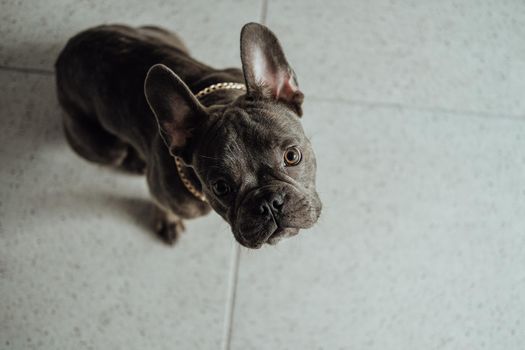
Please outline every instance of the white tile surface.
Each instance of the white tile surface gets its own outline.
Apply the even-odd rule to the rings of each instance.
[[[255,252],[242,250],[234,319],[232,349],[518,349],[524,344],[525,286],[525,184],[525,121],[408,111],[401,109],[355,107],[343,104],[318,102],[307,104],[304,121],[317,151],[319,170],[318,187],[324,203],[324,212],[319,225],[280,245]]]
[[[279,34],[288,55],[308,96],[319,96],[356,101],[402,104],[416,107],[474,111],[525,116],[525,100],[522,95],[525,90],[525,2],[517,0],[502,1],[498,0],[478,1],[452,0],[436,1],[356,0],[329,2],[310,0],[292,0],[288,1],[270,1],[268,9],[268,24]]]
[[[149,220],[150,207],[143,177],[132,177],[89,164],[72,153],[63,140],[52,77],[0,72],[0,80],[5,89],[0,96],[2,108],[0,189],[0,349],[218,349],[222,341],[232,239],[227,226],[215,215],[188,223],[186,232],[175,247],[165,246],[150,233]]]
[[[277,33],[306,93],[305,126],[318,153],[318,188],[325,206],[319,225],[295,238],[257,251],[242,250],[234,307],[230,349],[464,349],[521,350],[525,341],[525,235],[525,99],[525,3],[517,0],[459,1],[268,1],[268,25]],[[63,142],[52,76],[0,71],[0,162],[0,349],[220,349],[227,343],[230,273],[233,269],[229,228],[215,215],[191,222],[178,247],[167,248],[152,236],[145,224],[150,209],[144,179],[118,174],[88,163],[74,155]],[[179,32],[197,58],[216,67],[239,66],[239,30],[245,22],[259,19],[262,1],[86,1],[0,1],[0,66],[49,70],[68,37],[83,29],[100,23],[157,24]]]
[[[44,1],[29,1],[3,1],[0,13],[0,65],[46,69],[51,69],[58,54],[67,40],[76,33],[89,27],[105,23],[123,23],[131,25],[140,25],[155,24],[172,30],[180,34],[192,53],[198,58],[211,65],[221,67],[239,64],[239,43],[240,29],[244,23],[258,20],[260,16],[261,2],[228,0],[211,2],[203,0],[177,1],[154,0],[150,1],[135,0],[123,1],[60,0]]]

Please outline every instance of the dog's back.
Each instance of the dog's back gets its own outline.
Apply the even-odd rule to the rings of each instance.
[[[157,132],[157,126],[143,94],[143,82],[149,68],[153,65],[168,60],[174,61],[171,66],[180,66],[180,71],[193,71],[186,66],[192,66],[193,62],[185,45],[178,36],[163,29],[151,26],[136,28],[119,25],[105,25],[89,29],[71,38],[60,54],[55,64],[56,72],[57,96],[65,112],[64,125],[67,139],[74,150],[80,155],[88,160],[104,164],[121,165],[127,158],[132,157],[134,163],[142,163],[152,138]],[[132,165],[132,171],[142,172],[144,164]]]

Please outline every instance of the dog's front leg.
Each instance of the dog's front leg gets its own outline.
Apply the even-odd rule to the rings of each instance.
[[[176,215],[162,208],[158,205],[156,205],[155,220],[155,231],[160,239],[167,244],[171,245],[175,244],[179,236],[185,229],[182,219]]]
[[[155,203],[155,233],[166,243],[172,245],[176,242],[179,236],[184,230],[183,219],[191,218],[191,205],[187,199],[183,194],[185,190],[177,171],[174,158],[169,153],[161,138],[157,136],[152,145],[152,151],[149,156],[146,176],[149,189]]]

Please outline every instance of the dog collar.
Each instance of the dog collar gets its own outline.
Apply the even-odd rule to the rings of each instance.
[[[181,158],[176,156],[175,158],[175,162],[178,173],[181,180],[183,184],[190,193],[200,200],[204,202],[208,202],[207,201],[206,197],[202,191],[197,190],[197,189],[191,182],[186,175],[186,173],[183,166]]]
[[[222,90],[241,90],[246,91],[246,87],[245,85],[241,83],[231,82],[220,82],[222,83],[217,83],[209,86],[201,90],[196,94],[195,95],[197,99],[199,99],[215,91]]]
[[[203,202],[207,202],[206,197],[203,192],[198,190],[192,183],[186,175],[186,174],[181,157],[175,157],[175,161],[177,170],[180,178],[183,184],[188,191],[197,198]],[[201,90],[195,95],[197,99],[199,99],[209,94],[219,90],[241,90],[246,91],[246,87],[243,83],[227,82],[221,82],[209,86]]]

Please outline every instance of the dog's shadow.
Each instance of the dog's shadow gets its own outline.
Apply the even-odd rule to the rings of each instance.
[[[153,238],[158,239],[154,231],[156,215],[155,216],[156,210],[155,205],[149,200],[143,198],[133,197],[120,197],[116,195],[103,194],[94,199],[97,203],[104,203],[104,205],[108,207],[108,212],[111,212],[118,216],[124,216],[124,218],[131,221],[138,226],[150,236]]]
[[[50,216],[56,217],[62,215],[68,216],[70,215],[76,220],[81,221],[85,218],[94,216],[101,220],[111,220],[124,223],[128,222],[131,226],[136,226],[139,230],[133,230],[142,232],[150,238],[160,244],[164,244],[155,231],[156,220],[158,219],[158,210],[152,201],[145,198],[126,196],[94,190],[90,192],[79,192],[72,191],[56,197],[53,201],[53,205],[38,209],[39,215]]]

